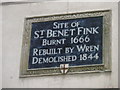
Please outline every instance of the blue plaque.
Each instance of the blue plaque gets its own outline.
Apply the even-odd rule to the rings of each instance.
[[[109,10],[105,10],[101,11],[96,11],[88,12],[76,13],[66,14],[56,15],[36,17],[29,17],[25,19],[25,27],[23,36],[23,40],[21,60],[20,77],[33,76],[54,75],[67,74],[93,72],[110,71],[111,64],[110,59],[111,61],[111,11]]]
[[[31,38],[30,46],[29,61],[29,69],[38,68],[61,67],[60,66],[60,64],[69,64],[69,66],[92,65],[90,64],[102,64],[102,41],[103,23],[103,17],[101,16],[97,17],[94,17],[82,18],[63,20],[50,21],[44,22],[38,22],[32,23]]]

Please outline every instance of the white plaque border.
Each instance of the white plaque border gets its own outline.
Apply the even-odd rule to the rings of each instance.
[[[103,16],[103,46],[102,50],[103,49],[102,53],[103,63],[101,64],[86,65],[74,66],[69,67],[68,73],[66,74],[71,74],[84,73],[101,72],[111,71],[111,40],[111,19],[112,15],[111,10],[101,10],[97,11],[83,12],[72,13],[64,14],[55,15],[43,16],[30,17],[26,17],[24,23],[24,30],[22,43],[22,47],[20,69],[20,77],[24,77],[37,76],[56,75],[61,75],[60,68],[56,68],[52,67],[53,68],[45,68],[39,69],[41,68],[32,69],[28,69],[29,52],[30,47],[31,31],[31,24],[34,22],[44,22],[48,21],[61,20],[72,19],[81,18],[92,17]]]

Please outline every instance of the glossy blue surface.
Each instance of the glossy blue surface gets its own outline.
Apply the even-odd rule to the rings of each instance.
[[[56,67],[60,67],[60,64],[69,64],[69,66],[76,66],[87,65],[98,64],[102,64],[103,60],[102,59],[102,47],[103,49],[102,42],[103,25],[103,17],[101,16],[97,17],[81,18],[76,19],[64,20],[60,20],[52,21],[42,22],[32,23],[31,37],[30,48],[29,59],[29,63],[28,67],[29,69],[42,68]],[[44,49],[56,48],[61,48],[63,49],[61,53],[62,54],[50,55],[39,55],[35,57],[42,58],[42,57],[44,58],[49,57],[53,56],[51,57],[65,56],[76,55],[77,57],[77,61],[76,59],[73,63],[72,61],[70,62],[58,62],[46,63],[38,64],[40,63],[32,64],[33,53],[33,49],[36,48],[41,49],[46,48]],[[76,31],[75,31],[73,36],[69,36],[67,37],[63,36],[57,37],[53,37],[47,38],[47,36],[46,34],[48,29],[55,30],[61,30],[65,28],[59,29],[53,29],[53,24],[54,22],[63,23],[68,23],[68,25],[69,27],[67,28],[68,30],[74,28],[72,29],[76,29]],[[42,40],[43,38],[39,38],[35,39],[34,36],[36,30],[38,31],[42,30],[46,30],[45,31],[44,35],[43,35],[44,39],[50,40],[59,39],[65,38],[66,39],[65,44],[61,45],[52,45],[42,46]],[[65,51],[64,51],[66,47],[77,47],[75,46],[78,45],[88,45],[86,46],[94,45],[92,46],[96,45],[99,45],[99,49],[98,51],[82,52],[78,52],[77,48],[74,49],[73,52],[74,53],[65,53]],[[80,23],[79,27],[89,28],[94,27],[98,27],[100,28],[96,31],[100,32],[97,34],[90,34],[84,35],[84,34],[78,35],[77,30],[78,27],[71,27],[71,25],[69,25],[73,22],[78,22]],[[71,37],[81,37],[83,35],[83,37],[87,36],[88,35],[90,39],[90,41],[88,42],[72,44],[70,42]],[[91,61],[89,58],[85,60],[80,60],[79,56],[82,54],[87,54],[89,56],[91,53],[94,56],[97,52],[99,57],[98,59],[93,58]]]

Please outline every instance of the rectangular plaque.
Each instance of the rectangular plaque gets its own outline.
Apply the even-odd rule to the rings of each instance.
[[[30,17],[25,19],[25,28],[23,38],[23,44],[21,62],[21,70],[20,77],[33,76],[52,75],[67,74],[89,72],[91,72],[110,71],[110,45],[111,47],[110,37],[111,29],[110,31],[111,23],[111,14],[110,10],[106,10],[102,11],[95,11],[91,12],[75,13],[70,14],[54,15],[50,16],[34,17]]]

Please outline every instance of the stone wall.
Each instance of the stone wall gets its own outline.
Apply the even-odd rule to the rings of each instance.
[[[64,2],[53,2],[43,1],[45,2],[33,3],[8,3],[4,3],[3,6],[2,11],[3,9],[2,15],[3,15],[2,19],[3,23],[2,22],[3,30],[3,34],[2,32],[3,38],[2,47],[3,51],[2,60],[2,79],[3,77],[2,83],[2,87],[5,88],[73,88],[114,88],[118,87],[118,8],[117,3],[113,2],[86,2],[68,2],[70,1]],[[111,34],[112,40],[112,67],[112,72],[91,73],[81,74],[66,75],[52,76],[35,77],[23,78],[19,78],[20,62],[22,43],[22,39],[24,27],[24,17],[41,16],[58,14],[62,14],[80,12],[102,10],[106,10],[108,9],[112,10],[112,36]]]

